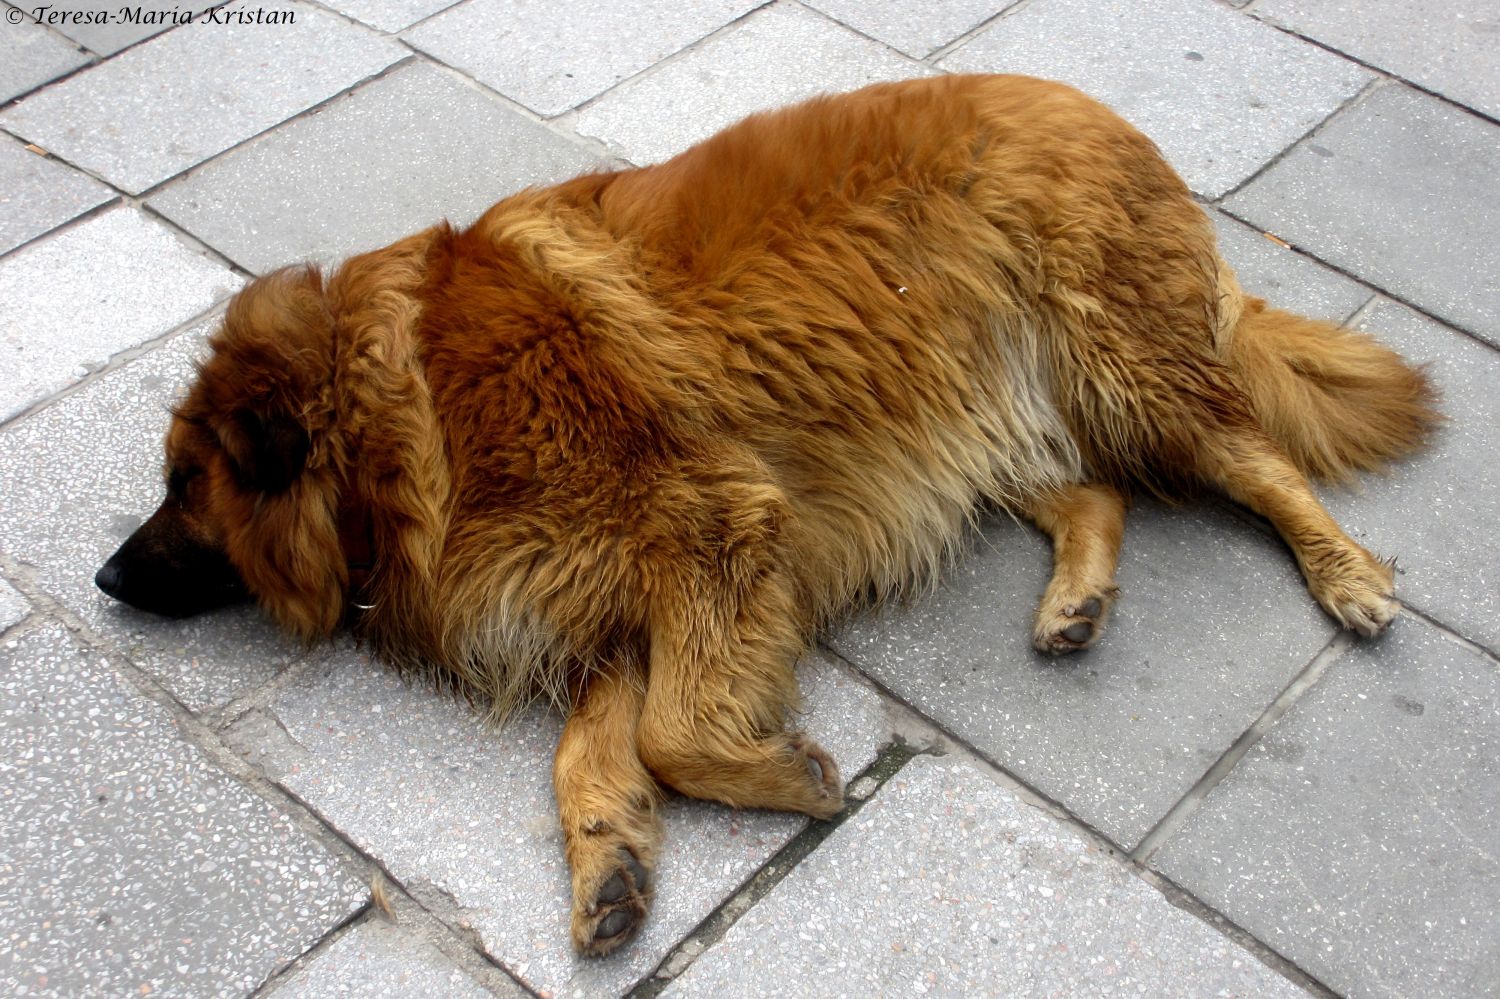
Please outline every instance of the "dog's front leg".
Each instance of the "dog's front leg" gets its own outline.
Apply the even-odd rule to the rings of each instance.
[[[1038,651],[1056,655],[1090,647],[1100,636],[1119,591],[1113,579],[1123,538],[1126,501],[1118,490],[1100,483],[1079,483],[1030,500],[1025,512],[1053,541],[1055,570],[1037,611],[1033,642]]]
[[[644,700],[643,678],[630,666],[612,663],[588,677],[562,735],[554,762],[554,783],[573,885],[571,933],[575,945],[581,953],[596,956],[607,954],[632,938],[643,924],[652,896],[652,877],[661,830],[655,807],[659,794],[658,785],[641,762],[636,751],[637,726]]]

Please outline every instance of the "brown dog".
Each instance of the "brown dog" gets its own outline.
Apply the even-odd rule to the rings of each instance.
[[[480,698],[499,714],[541,689],[573,707],[556,757],[555,785],[574,883],[573,938],[582,951],[602,955],[635,934],[646,912],[657,841],[657,782],[694,797],[829,817],[842,807],[837,768],[815,742],[784,727],[796,694],[792,667],[813,630],[853,604],[932,578],[984,502],[1029,516],[1054,540],[1056,569],[1035,620],[1035,646],[1053,654],[1092,645],[1110,612],[1128,488],[1171,494],[1210,485],[1270,519],[1290,546],[1317,601],[1344,626],[1372,636],[1393,619],[1392,572],[1342,532],[1309,490],[1305,476],[1342,477],[1413,449],[1436,418],[1425,379],[1367,336],[1273,310],[1241,293],[1198,206],[1151,142],[1101,105],[1066,87],[1027,78],[973,76],[884,85],[752,118],[659,166],[590,176],[505,199],[462,233],[442,225],[347,262],[326,280],[312,267],[274,273],[240,292],[166,438],[169,498],[98,574],[105,591],[147,609],[189,614],[246,587],[278,622],[306,638],[326,637],[349,616],[386,659]]]

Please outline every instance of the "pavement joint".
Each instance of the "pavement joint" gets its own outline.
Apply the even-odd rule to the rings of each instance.
[[[696,960],[722,939],[731,927],[765,897],[839,827],[857,815],[878,792],[880,788],[918,755],[943,755],[939,750],[911,746],[899,738],[880,749],[874,762],[847,782],[851,786],[861,783],[869,788],[862,798],[847,797],[844,809],[828,821],[812,821],[770,858],[668,952],[659,964],[626,993],[629,999],[653,999]]]
[[[1022,10],[1031,4],[1034,0],[1013,0],[991,16],[954,39],[931,52],[920,61],[930,68],[936,68],[937,63],[960,49],[975,37],[983,33],[997,22]]]
[[[35,402],[11,416],[0,420],[0,433],[19,425],[28,418],[87,388],[103,377],[126,366],[224,311],[229,300],[222,299],[158,336],[113,354],[105,361],[69,385]],[[163,412],[173,400],[169,398],[162,401]],[[242,269],[235,272],[243,274]]]
[[[1387,83],[1388,78],[1377,74],[1320,120],[1259,165],[1245,178],[1217,195],[1208,203],[1240,220],[1246,221],[1226,209],[1225,204],[1234,195],[1252,185],[1306,142],[1313,138],[1335,119],[1356,107],[1364,100]]]
[[[1354,644],[1354,638],[1347,632],[1340,632],[1299,672],[1253,722],[1137,844],[1128,856],[1136,863],[1145,866],[1161,846],[1182,827],[1207,797],[1229,774],[1245,755],[1324,673],[1336,661]]]
[[[1500,119],[1483,111],[1465,104],[1429,86],[1384,68],[1377,64],[1281,23],[1273,17],[1253,14],[1253,8],[1258,5],[1259,0],[1254,0],[1241,9],[1241,13],[1251,14],[1259,21],[1293,38],[1363,67],[1384,79],[1395,82],[1428,95],[1460,111],[1493,124],[1500,124]]]

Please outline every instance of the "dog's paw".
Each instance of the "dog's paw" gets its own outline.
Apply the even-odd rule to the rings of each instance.
[[[574,943],[579,952],[588,956],[602,956],[610,953],[633,938],[644,923],[652,895],[651,872],[642,861],[626,848],[620,846],[615,852],[613,865],[603,867],[591,884],[581,890],[576,887],[571,930]]]
[[[1309,590],[1325,611],[1345,628],[1368,638],[1382,633],[1399,612],[1400,604],[1394,597],[1394,565],[1379,561],[1361,549],[1357,549],[1357,555],[1339,560],[1335,568],[1325,568],[1315,576],[1309,576]]]
[[[788,739],[788,745],[801,759],[811,785],[807,806],[801,809],[816,818],[827,819],[838,813],[844,805],[843,788],[838,767],[831,755],[816,742],[803,733],[792,733]]]
[[[1055,595],[1049,592],[1038,611],[1033,637],[1033,644],[1037,651],[1054,656],[1088,648],[1102,635],[1104,625],[1118,593],[1113,587],[1090,593],[1061,594]]]

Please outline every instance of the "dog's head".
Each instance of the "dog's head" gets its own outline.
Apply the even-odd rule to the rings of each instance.
[[[336,626],[344,579],[337,534],[337,485],[330,486],[325,441],[332,411],[333,327],[318,271],[305,268],[278,272],[252,283],[235,297],[185,400],[174,409],[166,440],[166,497],[157,511],[111,556],[94,578],[102,591],[138,608],[175,617],[188,616],[254,595],[286,626],[308,637],[326,633]]]

